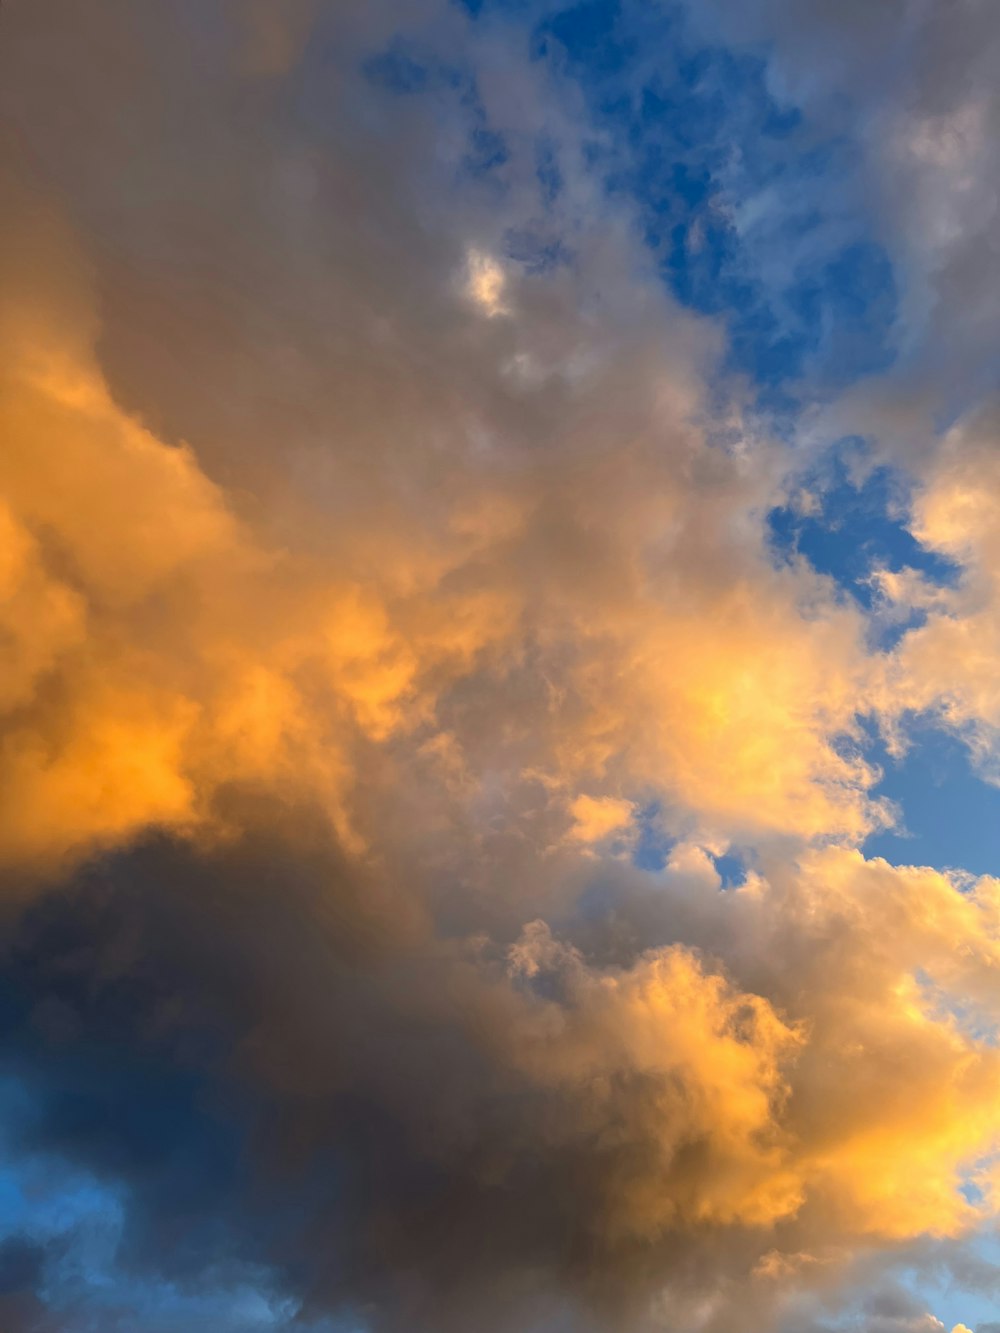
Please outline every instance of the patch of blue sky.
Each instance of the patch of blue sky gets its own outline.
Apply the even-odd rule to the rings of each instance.
[[[749,865],[742,855],[730,848],[727,852],[711,856],[712,864],[719,875],[724,890],[738,887],[746,881]]]
[[[642,0],[588,0],[560,7],[512,0],[486,0],[462,5],[476,21],[502,16],[530,26],[532,56],[576,84],[584,96],[591,126],[582,129],[584,155],[611,195],[619,195],[633,208],[666,282],[682,304],[721,320],[729,331],[725,371],[741,373],[754,385],[759,407],[780,419],[791,414],[803,395],[821,395],[888,366],[893,358],[897,299],[894,274],[856,186],[859,150],[845,135],[822,136],[795,107],[780,105],[769,90],[765,58],[696,42],[681,5],[651,5]],[[469,131],[461,172],[472,182],[502,192],[509,148],[485,114],[476,89],[475,70],[444,62],[429,44],[396,38],[368,60],[364,73],[373,86],[402,97],[451,95],[462,109]],[[559,162],[553,144],[539,136],[536,170],[543,210],[553,205],[560,188]],[[542,255],[548,266],[570,259],[565,249],[550,239]],[[518,260],[519,239],[514,238],[509,257]]]
[[[660,802],[653,802],[640,809],[635,817],[637,835],[631,850],[631,862],[640,869],[659,874],[665,869],[675,848],[680,840],[664,831],[661,806]],[[732,847],[719,854],[707,853],[719,876],[723,888],[727,889],[737,887],[745,881],[750,866],[740,850]]]
[[[952,585],[960,574],[959,566],[921,545],[908,529],[909,488],[905,477],[885,466],[867,466],[864,446],[857,440],[845,440],[824,455],[815,470],[801,478],[802,498],[769,511],[767,522],[771,548],[779,560],[803,557],[819,572],[830,577],[868,611],[874,610],[878,595],[871,578],[875,571],[913,569],[937,585]],[[897,635],[915,622],[894,625],[893,632]]]
[[[960,1243],[944,1241],[930,1248],[929,1252],[921,1256],[923,1261],[904,1276],[903,1283],[925,1309],[930,1310],[948,1330],[960,1324],[972,1329],[996,1329],[1000,1294],[1000,1238],[992,1227],[984,1227],[981,1231],[962,1238]]]
[[[62,1051],[47,1070],[24,1064],[24,1078],[32,1097],[29,1112],[9,1118],[11,1140],[25,1151],[40,1150],[54,1140],[109,1174],[156,1176],[164,1206],[196,1214],[207,1190],[223,1194],[237,1184],[244,1126],[228,1124],[200,1105],[202,1086],[195,1075],[167,1068],[150,1058],[119,1061],[113,1048],[80,1041],[77,1051]],[[207,1244],[211,1238],[207,1224],[188,1235],[187,1245]]]
[[[71,1235],[77,1237],[84,1256],[100,1267],[116,1249],[120,1238],[123,1213],[123,1192],[61,1158],[41,1153],[31,1153],[0,1140],[0,1241],[23,1233],[42,1244]],[[26,1088],[15,1078],[7,1078],[0,1092],[0,1102],[6,1114],[15,1103],[20,1109],[31,1106],[31,1098]]]
[[[34,1296],[55,1313],[68,1333],[102,1333],[122,1327],[140,1333],[172,1333],[179,1328],[231,1333],[290,1328],[298,1304],[265,1265],[236,1262],[230,1223],[248,1186],[241,1178],[246,1126],[213,1113],[198,1077],[120,1044],[131,1023],[128,995],[112,987],[94,1002],[93,1020],[103,1039],[65,1041],[56,1010],[32,1006],[31,993],[11,977],[3,1005],[9,1066],[18,1070],[0,1083],[0,1244],[13,1243],[38,1256]],[[270,1234],[289,1218],[261,1218],[256,1234],[263,1254]],[[48,1028],[53,1034],[55,1058],[38,1060],[37,1036]],[[157,1228],[164,1220],[171,1242],[165,1251]],[[73,978],[67,977],[67,999],[74,999]]]
[[[795,108],[778,105],[768,88],[766,61],[759,55],[694,45],[681,7],[643,5],[629,0],[589,0],[547,15],[536,28],[534,53],[573,78],[584,92],[595,124],[605,135],[596,157],[609,191],[627,196],[638,209],[647,243],[658,258],[663,276],[682,303],[725,321],[729,335],[728,370],[745,373],[756,386],[761,405],[776,410],[791,406],[803,380],[812,394],[830,391],[891,364],[898,295],[893,270],[855,186],[860,151],[844,136],[823,139]]]
[[[936,1021],[956,1027],[971,1040],[995,1047],[1000,1047],[1000,1028],[994,1008],[988,1003],[984,1005],[980,999],[940,983],[923,968],[915,968],[912,978],[917,985],[921,1010]],[[965,1163],[959,1173],[957,1188],[967,1201],[976,1207],[985,1201],[989,1188],[988,1182],[995,1167],[1000,1165],[1000,1154],[990,1153],[975,1161]],[[964,870],[957,882],[962,889],[971,886],[970,876]]]
[[[921,864],[961,869],[976,874],[1000,875],[1000,788],[982,781],[971,764],[969,749],[960,738],[936,726],[931,719],[914,719],[907,728],[908,750],[900,757],[891,756],[880,741],[873,737],[867,756],[880,766],[883,776],[874,793],[894,801],[902,811],[902,828],[872,835],[863,846],[866,856],[880,856],[894,864]]]
[[[185,1285],[156,1279],[145,1273],[138,1277],[113,1269],[101,1274],[90,1274],[86,1285],[49,1292],[47,1303],[52,1311],[69,1318],[71,1333],[105,1333],[109,1327],[134,1330],[138,1333],[177,1333],[179,1329],[210,1333],[283,1333],[294,1328],[306,1333],[311,1326],[296,1321],[300,1303],[257,1284],[261,1275],[206,1275],[199,1285]]]
[[[772,510],[768,517],[770,539],[777,559],[803,558],[873,615],[869,622],[872,647],[891,650],[902,634],[923,620],[921,611],[906,618],[879,619],[873,571],[913,569],[938,586],[953,584],[960,575],[960,567],[920,545],[907,527],[908,492],[905,478],[884,467],[867,467],[864,450],[857,441],[847,441],[824,457],[815,475],[802,479],[812,505],[792,504]],[[1000,789],[983,781],[973,764],[967,743],[932,717],[909,718],[905,730],[908,747],[902,755],[892,755],[872,728],[868,731],[864,754],[883,774],[873,794],[891,800],[901,813],[899,827],[873,835],[864,844],[865,855],[882,857],[894,864],[922,864],[963,869],[976,874],[1000,874]]]
[[[665,833],[661,819],[661,807],[659,802],[653,802],[639,810],[635,817],[637,835],[632,854],[632,862],[641,869],[656,873],[664,869],[677,839]]]
[[[34,1278],[34,1294],[69,1333],[106,1333],[109,1328],[127,1328],[138,1333],[175,1333],[179,1328],[215,1333],[251,1333],[255,1330],[301,1329],[303,1333],[323,1333],[334,1326],[298,1320],[300,1301],[282,1291],[274,1275],[262,1266],[235,1262],[215,1263],[176,1279],[127,1264],[125,1243],[131,1223],[128,1191],[112,1181],[91,1174],[60,1156],[0,1148],[0,1250],[17,1252],[18,1247],[37,1257],[34,1264],[21,1263],[22,1274],[8,1273],[9,1279]],[[9,1079],[0,1093],[3,1104],[31,1102],[28,1091]]]

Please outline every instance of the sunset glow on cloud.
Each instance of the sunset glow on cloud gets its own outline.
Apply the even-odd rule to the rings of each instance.
[[[983,0],[959,4],[596,0],[8,0],[0,19],[0,1327],[9,1333],[998,1333],[1000,1324],[1000,475],[998,188],[1000,13]]]

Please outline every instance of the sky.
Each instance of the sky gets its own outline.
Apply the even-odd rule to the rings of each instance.
[[[1000,8],[985,0],[190,0],[5,0],[0,33],[0,1328],[27,1333],[1000,1333],[1000,248]]]

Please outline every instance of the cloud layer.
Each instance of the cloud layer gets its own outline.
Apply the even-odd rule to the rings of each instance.
[[[960,735],[988,780],[998,772],[994,407],[978,372],[956,375],[936,349],[962,334],[955,284],[983,246],[990,102],[949,93],[958,68],[927,72],[936,21],[928,17],[898,88],[875,75],[911,28],[905,5],[878,17],[814,6],[708,6],[696,21],[718,41],[775,40],[769,76],[781,95],[861,136],[860,176],[889,162],[926,206],[901,221],[888,194],[877,225],[899,238],[904,316],[892,369],[780,421],[728,361],[725,325],[672,296],[644,238],[640,204],[610,184],[603,165],[628,151],[594,115],[564,50],[542,45],[556,7],[474,13],[457,4],[75,4],[51,0],[4,11],[0,341],[0,947],[11,1104],[3,1152],[44,1177],[77,1171],[116,1201],[116,1296],[89,1280],[85,1225],[12,1234],[0,1244],[0,1310],[14,1329],[261,1328],[408,1330],[821,1330],[859,1299],[867,1333],[942,1327],[892,1283],[906,1265],[953,1264],[996,1214],[1000,888],[992,878],[864,858],[863,840],[900,816],[879,788],[872,736],[901,753],[916,715]],[[872,436],[868,463],[906,472],[901,521],[918,544],[958,570],[950,583],[909,568],[871,568],[866,602],[798,554],[780,558],[768,516],[785,504],[808,513],[816,453],[849,431]],[[941,217],[955,171],[981,205]],[[980,325],[988,330],[995,298],[986,268]],[[736,888],[719,875],[724,856],[741,858]]]

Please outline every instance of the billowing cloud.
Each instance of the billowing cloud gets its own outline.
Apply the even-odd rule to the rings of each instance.
[[[990,1213],[1000,1062],[985,1033],[995,1018],[997,885],[985,880],[972,896],[934,871],[902,871],[839,849],[812,854],[798,870],[750,880],[736,892],[672,871],[652,887],[621,866],[610,912],[595,935],[582,919],[558,932],[538,919],[484,936],[446,937],[399,911],[411,899],[433,900],[418,876],[381,886],[336,855],[321,824],[299,821],[276,836],[208,853],[156,842],[90,875],[54,904],[40,903],[13,935],[5,961],[11,986],[6,1022],[16,1068],[40,1099],[8,1120],[20,1151],[72,1153],[102,1173],[127,1172],[134,1198],[128,1265],[161,1265],[163,1237],[194,1227],[169,1265],[218,1264],[234,1252],[286,1275],[310,1308],[361,1309],[374,1327],[464,1327],[473,1316],[491,1327],[545,1319],[568,1302],[578,1318],[645,1328],[659,1307],[707,1329],[756,1328],[801,1288],[827,1287],[853,1254],[930,1235],[959,1236]],[[569,879],[586,898],[596,878],[571,858],[546,869],[532,902],[565,907]],[[164,1139],[159,1106],[168,1104],[178,1127]],[[222,1124],[228,1147],[204,1173]],[[113,1106],[125,1098],[126,1138]]]
[[[565,67],[542,59],[528,21],[447,4],[72,4],[12,5],[0,59],[3,290],[0,299],[0,832],[2,1021],[14,1093],[4,1152],[50,1173],[69,1162],[115,1196],[119,1227],[103,1258],[123,1290],[169,1291],[172,1310],[244,1326],[426,1331],[818,1329],[856,1281],[890,1293],[888,1271],[934,1240],[958,1243],[997,1214],[999,883],[865,858],[860,844],[895,817],[867,748],[872,720],[901,744],[910,713],[930,713],[970,736],[988,767],[997,736],[995,474],[988,412],[920,444],[908,521],[916,539],[962,567],[953,587],[885,568],[873,613],[800,556],[777,559],[767,516],[802,480],[802,441],[763,415],[726,360],[725,330],[671,297],[643,240],[638,212],[595,166],[610,150]],[[157,1312],[79,1275],[80,1227],[0,1240],[0,1297],[28,1329],[156,1328]],[[986,122],[950,108],[921,110],[905,149],[922,171],[966,173]],[[889,421],[920,357],[812,420]],[[944,1327],[907,1296],[874,1296],[860,1316],[871,1333]],[[857,72],[847,92],[884,110],[843,14],[829,61]],[[786,33],[796,62],[829,20],[815,7]],[[894,599],[905,631],[891,649],[873,648],[872,626]],[[897,18],[856,14],[877,58]],[[230,1317],[217,1303],[257,1283],[258,1304]],[[956,245],[951,214],[924,222],[934,246]],[[743,18],[758,37],[782,8],[754,5]],[[743,857],[735,888],[716,869],[727,852]]]
[[[605,235],[612,219],[572,214],[590,261],[509,282],[512,315],[503,326],[490,321],[499,269],[472,251],[493,295],[470,309],[450,274],[466,262],[456,231],[483,221],[459,219],[450,253],[436,255],[441,287],[417,301],[413,248],[429,244],[417,230],[371,274],[302,233],[302,212],[322,203],[321,171],[313,165],[311,205],[291,186],[279,194],[281,242],[265,209],[240,219],[246,257],[236,262],[199,196],[188,224],[132,203],[125,187],[111,194],[136,259],[85,255],[62,221],[50,205],[18,206],[8,252],[21,255],[29,295],[10,294],[9,490],[12,519],[34,544],[47,539],[74,563],[70,580],[47,574],[52,608],[23,652],[47,681],[72,623],[90,661],[107,643],[95,709],[122,712],[87,733],[106,735],[108,778],[93,810],[74,787],[73,742],[42,741],[22,727],[11,748],[26,803],[48,774],[78,823],[67,841],[192,817],[206,784],[280,765],[279,751],[298,727],[306,755],[294,766],[322,770],[332,804],[341,799],[334,739],[314,744],[339,709],[375,740],[426,722],[463,750],[488,747],[513,776],[535,770],[570,789],[610,782],[614,799],[660,797],[720,837],[756,832],[858,835],[884,816],[865,796],[874,775],[841,747],[852,731],[864,674],[860,620],[803,571],[774,570],[755,517],[774,483],[775,455],[716,443],[698,368],[708,369],[709,334],[647,289],[628,238]],[[184,225],[200,238],[176,254],[169,293],[141,296],[148,311],[162,299],[174,356],[215,362],[218,393],[205,394],[203,372],[190,360],[191,385],[175,383],[165,344],[134,368],[115,319],[102,327],[95,307],[127,300],[146,250],[173,241],[143,231]],[[278,300],[278,317],[305,321],[284,352],[272,333],[203,326],[229,316],[220,291],[247,305]],[[183,148],[185,181],[210,169],[186,125],[153,133],[152,151]],[[262,169],[255,147],[225,122],[235,176],[257,189]],[[325,333],[300,276],[309,252],[333,302]],[[118,742],[149,757],[143,775],[114,777]],[[261,392],[267,403],[237,426],[218,417]],[[431,383],[422,386],[414,363],[394,371],[406,347],[422,347]],[[145,420],[176,417],[179,439],[154,436]],[[206,293],[185,268],[209,263],[214,275]],[[51,266],[66,279],[35,285],[30,276]],[[165,650],[148,638],[151,601],[157,600],[156,626]],[[27,846],[38,813],[17,815]],[[290,146],[275,147],[276,169],[289,170]],[[324,173],[348,169],[335,145]],[[370,328],[345,343],[361,311]],[[89,705],[78,699],[65,712],[85,720]],[[501,715],[494,706],[498,690],[513,702]],[[74,690],[87,690],[71,656]],[[258,365],[249,390],[242,361]]]

